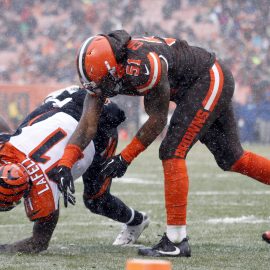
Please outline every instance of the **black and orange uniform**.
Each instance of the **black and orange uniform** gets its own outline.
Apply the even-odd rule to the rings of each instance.
[[[211,125],[221,114],[229,118],[223,120],[230,123],[234,122],[232,117],[230,104],[234,89],[234,81],[231,72],[222,64],[217,61],[215,55],[201,48],[191,46],[185,41],[168,38],[149,37],[135,38],[128,42],[127,47],[126,59],[123,63],[125,72],[122,78],[122,86],[118,94],[139,95],[143,96],[154,90],[154,88],[159,82],[161,74],[161,61],[163,60],[167,66],[169,80],[171,91],[171,101],[175,102],[177,106],[174,113],[166,136],[162,143],[160,150],[160,158],[163,160],[174,157],[181,158],[185,158],[188,151],[198,139],[202,139],[207,145],[207,139],[203,140],[204,136]],[[239,143],[239,148],[227,146],[236,154],[236,158],[227,151],[226,156],[222,157],[221,153],[215,154],[220,164],[225,163],[224,166],[228,170],[243,151]],[[231,138],[234,144],[238,141],[238,137],[235,133],[235,138]],[[110,38],[113,49],[115,47],[113,42],[114,38]],[[218,135],[215,140],[221,140]],[[236,130],[235,123],[232,128]]]
[[[124,112],[114,103],[109,103],[107,106],[105,105],[100,117],[96,135],[95,134],[94,143],[96,152],[92,164],[82,176],[84,185],[84,191],[83,198],[85,206],[93,213],[105,216],[121,223],[127,223],[132,215],[133,210],[128,207],[118,198],[110,193],[110,189],[112,180],[112,177],[103,177],[100,175],[100,171],[105,160],[111,157],[115,154],[118,143],[118,135],[117,128],[119,124],[125,120]],[[134,225],[141,223],[141,217],[135,209],[134,211],[134,219],[132,223]]]
[[[214,156],[218,165],[224,170],[233,170],[250,176],[264,183],[270,184],[270,165],[269,161],[250,152],[244,152],[239,139],[231,101],[234,91],[234,80],[231,72],[214,54],[202,48],[189,45],[186,41],[171,38],[149,37],[130,37],[125,31],[119,30],[105,36],[108,40],[115,55],[118,64],[122,65],[121,80],[117,83],[121,86],[117,94],[127,95],[144,96],[155,90],[155,86],[160,82],[162,67],[161,60],[166,64],[170,89],[170,100],[176,103],[176,108],[172,116],[167,133],[160,146],[160,158],[163,164],[165,181],[165,194],[167,214],[167,224],[172,225],[186,225],[186,212],[188,189],[188,177],[185,160],[188,152],[195,143],[199,140],[204,143]]]
[[[118,133],[117,128],[125,119],[125,114],[116,104],[107,100],[103,107],[100,118],[96,135],[94,139],[94,156],[91,164],[82,175],[84,186],[84,192],[83,197],[86,207],[93,212],[123,223],[128,222],[132,216],[136,218],[132,221],[136,224],[141,222],[141,215],[137,211],[130,208],[117,198],[110,193],[111,177],[105,179],[99,175],[100,169],[100,164],[115,153],[118,141]],[[0,166],[2,162],[11,162],[27,164],[28,167],[33,163],[39,164],[37,159],[38,155],[32,153],[30,157],[27,156],[12,146],[9,142],[20,135],[23,129],[32,126],[39,124],[59,113],[64,113],[72,117],[78,122],[82,113],[84,100],[87,93],[84,89],[77,86],[73,86],[53,92],[45,99],[44,103],[31,112],[23,121],[14,134],[4,134],[0,135],[1,148],[0,149]],[[34,181],[30,182],[30,187],[29,191],[25,192],[24,200],[26,212],[28,217],[32,221],[47,217],[55,211],[57,202],[54,202],[52,188],[48,189],[47,195],[42,189],[40,193],[41,184]],[[57,145],[60,138],[56,136],[52,136],[42,145],[38,145],[35,149],[35,153],[45,154],[53,146]],[[50,167],[43,179],[49,179],[53,181],[51,176],[54,172],[54,167]],[[0,211],[11,210],[15,205],[3,208],[0,200]],[[40,175],[45,174],[40,168]],[[27,140],[22,143],[27,145]],[[63,116],[62,121],[66,121]],[[28,163],[22,163],[26,160]],[[0,196],[2,194],[0,189]],[[37,127],[37,133],[39,132]],[[30,158],[32,163],[30,164]],[[43,196],[38,195],[39,193]]]

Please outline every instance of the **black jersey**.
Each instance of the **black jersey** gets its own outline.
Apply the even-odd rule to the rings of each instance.
[[[161,76],[161,59],[163,59],[167,66],[169,83],[171,88],[174,92],[184,91],[188,88],[193,85],[195,81],[213,65],[215,61],[215,55],[199,47],[190,46],[186,41],[171,38],[149,37],[133,37],[126,45],[126,56],[121,63],[124,67],[124,73],[122,79],[122,88],[119,93],[121,94],[136,95],[145,95],[159,83]],[[126,31],[117,31],[107,36],[114,50],[115,47],[114,42],[119,35],[126,35]],[[119,52],[116,49],[115,53]]]
[[[59,112],[63,112],[73,117],[77,121],[79,121],[83,110],[83,105],[85,97],[87,93],[85,89],[75,85],[62,89],[58,90],[49,94],[45,99],[42,105],[39,106],[26,117],[17,129],[13,135],[7,134],[0,135],[0,142],[8,141],[11,136],[15,136],[21,133],[21,129],[26,126],[32,125],[50,117],[55,114]],[[97,129],[97,132],[94,139],[93,139],[95,146],[96,153],[103,153],[107,148],[110,140],[117,140],[118,136],[117,131],[117,126],[125,120],[125,115],[123,111],[114,103],[109,100],[107,100],[103,107]]]

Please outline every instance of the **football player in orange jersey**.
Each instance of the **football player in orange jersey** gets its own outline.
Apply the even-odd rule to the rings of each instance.
[[[34,222],[33,235],[27,239],[11,244],[0,245],[0,252],[38,252],[47,249],[50,240],[58,220],[59,212],[59,193],[58,184],[52,176],[55,167],[69,138],[74,131],[81,115],[86,91],[78,86],[72,86],[54,92],[46,98],[45,103],[29,114],[13,135],[5,134],[0,135],[1,148],[0,153],[0,211],[8,211],[14,208],[23,197],[27,217]],[[81,159],[75,163],[72,169],[72,174],[75,179],[82,176],[84,185],[83,201],[85,205],[91,212],[108,217],[123,224],[123,229],[114,241],[113,245],[120,245],[133,244],[149,223],[149,219],[146,214],[137,211],[127,206],[119,199],[110,193],[110,188],[112,177],[103,177],[99,176],[101,165],[106,159],[114,155],[118,140],[117,126],[125,120],[125,113],[115,104],[108,101],[103,107],[95,138],[88,145],[84,151]],[[64,193],[64,204],[70,203],[75,205],[75,199],[70,193]]]
[[[80,157],[82,151],[93,137],[96,131],[93,125],[99,117],[104,98],[117,95],[144,96],[144,104],[145,110],[149,117],[132,140],[121,153],[108,160],[104,165],[101,173],[115,177],[123,176],[131,162],[152,143],[166,126],[169,102],[175,102],[176,108],[171,118],[167,133],[161,144],[159,155],[163,165],[165,184],[165,197],[167,216],[167,223],[166,232],[159,243],[151,248],[139,248],[139,254],[146,256],[191,256],[191,252],[187,237],[186,226],[186,213],[189,181],[186,164],[186,157],[189,151],[198,140],[206,145],[215,158],[218,165],[223,170],[241,173],[268,185],[270,184],[270,160],[243,149],[238,134],[232,103],[232,98],[234,91],[234,79],[232,73],[222,61],[213,53],[199,47],[189,45],[186,41],[172,38],[150,37],[131,37],[125,30],[118,30],[106,35],[102,34],[87,38],[82,44],[77,57],[77,67],[80,80],[89,93],[85,101],[83,114],[77,127],[66,147],[64,154],[59,163],[57,176],[61,181],[63,190],[72,189],[72,176],[69,169]]]

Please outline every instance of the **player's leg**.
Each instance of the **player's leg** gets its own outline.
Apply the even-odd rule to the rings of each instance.
[[[148,256],[183,256],[188,257],[192,254],[187,239],[186,222],[187,203],[188,193],[189,181],[185,158],[188,151],[197,140],[197,135],[194,135],[193,139],[180,157],[175,155],[176,150],[179,143],[184,136],[190,124],[194,118],[198,109],[198,105],[188,103],[189,98],[185,97],[182,104],[178,104],[171,119],[169,127],[166,136],[163,141],[160,148],[160,158],[162,161],[164,176],[165,208],[166,206],[167,222],[166,231],[159,243],[151,248],[139,248],[139,255]]]
[[[250,151],[243,149],[241,145],[237,129],[236,121],[235,121],[233,109],[230,103],[229,106],[222,112],[220,116],[212,125],[204,136],[201,141],[206,144],[208,148],[213,154],[219,167],[226,171],[231,171],[240,173],[248,176],[256,180],[268,185],[270,184],[270,160],[267,159]]]
[[[112,179],[109,177],[104,179],[100,179],[97,172],[99,172],[99,166],[93,166],[83,175],[84,185],[84,193],[83,197],[85,206],[93,213],[108,217],[113,220],[123,223],[123,227],[120,233],[115,240],[113,244],[116,245],[122,245],[133,244],[138,238],[145,228],[146,229],[148,227],[150,220],[148,216],[144,213],[136,210],[128,206],[121,200],[115,196],[110,193],[110,187]]]
[[[83,199],[86,207],[92,212],[96,214],[102,215],[119,222],[128,224],[137,225],[141,223],[143,219],[143,215],[139,212],[129,207],[116,197],[110,194],[110,188],[112,180],[112,177],[102,178],[100,177],[98,172],[100,171],[100,164],[94,163],[90,167],[83,175],[84,189]]]
[[[233,112],[232,104],[229,104],[220,115],[214,122],[208,130],[200,140],[201,142],[205,144],[210,151],[214,156],[217,163],[220,168],[225,171],[228,171],[237,160],[243,155],[244,151],[241,145],[238,133],[236,121],[234,117]]]
[[[219,64],[215,63],[213,67],[196,82],[194,86],[190,89],[182,90],[186,91],[180,98],[171,120],[166,136],[163,141],[160,148],[160,157],[163,165],[165,185],[165,198],[167,218],[167,226],[166,233],[159,244],[150,249],[140,249],[139,254],[153,256],[190,256],[191,252],[186,237],[186,219],[188,191],[189,182],[185,158],[191,148],[196,142],[207,130],[218,116],[222,109],[231,99],[234,88],[234,83],[231,74],[224,74]]]
[[[208,148],[213,154],[219,167],[226,171],[232,171],[240,173],[248,176],[265,184],[270,184],[270,160],[249,151],[244,151],[241,145],[237,130],[237,126],[235,120],[232,106],[230,105],[213,124],[204,137],[201,141],[206,144]],[[270,231],[267,231],[262,234],[262,239],[268,243],[270,243]]]

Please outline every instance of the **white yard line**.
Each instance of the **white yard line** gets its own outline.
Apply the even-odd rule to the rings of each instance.
[[[198,224],[196,223],[205,224],[210,224],[214,225],[219,224],[262,224],[266,223],[269,224],[270,222],[270,217],[264,218],[260,218],[253,215],[249,216],[231,217],[225,216],[227,217],[224,217],[207,219],[207,220],[194,221],[190,221],[189,224]],[[98,226],[120,226],[121,224],[113,221],[107,220],[109,221],[96,221],[74,222],[59,222],[57,226],[58,227],[68,227],[77,226],[81,227]],[[28,227],[31,225],[29,224],[2,224],[4,225],[0,225],[0,228],[21,228]],[[159,221],[151,220],[151,225],[158,224],[162,224],[163,221]]]
[[[210,219],[209,219],[205,222],[211,224],[257,224],[268,223],[268,225],[270,221],[270,217],[269,217],[266,219],[264,219],[258,218],[252,215],[252,216],[231,217],[227,217]]]
[[[235,191],[200,191],[192,192],[188,193],[191,195],[200,196],[205,196],[222,195],[241,195],[268,195],[270,194],[270,190],[266,190],[264,191],[239,191],[241,192]]]
[[[189,192],[189,195],[196,196],[214,196],[219,195],[230,196],[249,195],[269,195],[270,193],[269,189],[264,191],[220,191],[201,191]],[[113,192],[114,195],[143,195],[143,192],[131,191],[116,191],[118,192]],[[156,190],[158,191],[145,192],[145,194],[146,196],[153,195],[163,194],[164,192],[165,191]]]
[[[113,179],[114,184],[115,183],[132,184],[149,185],[159,185],[163,184],[163,181],[160,181],[145,179],[133,177],[124,177],[122,178],[117,178]],[[76,183],[82,183],[82,178],[78,178],[77,180],[76,178]]]

